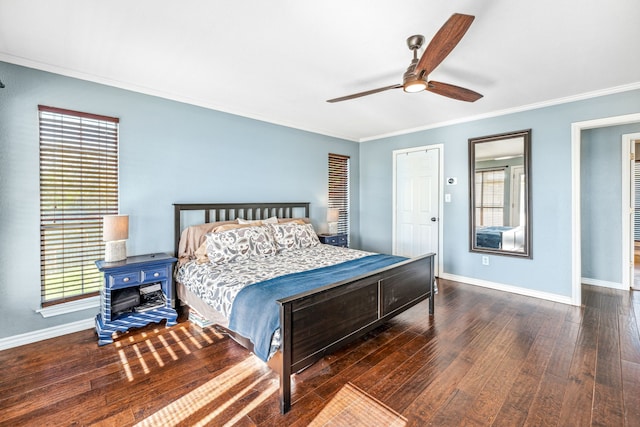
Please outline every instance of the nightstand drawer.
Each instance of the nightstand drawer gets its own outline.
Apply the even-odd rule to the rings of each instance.
[[[108,283],[110,288],[115,288],[125,286],[129,286],[141,283],[141,271],[135,271],[131,272],[116,274],[109,275]]]
[[[338,236],[334,236],[336,235],[332,236],[329,236],[325,237],[325,244],[333,245],[337,245],[338,243]]]
[[[348,247],[348,239],[347,234],[341,233],[343,234],[320,234],[318,235],[320,242],[326,244],[335,246]]]
[[[167,277],[167,268],[164,266],[158,268],[152,269],[146,269],[142,270],[142,281],[145,282],[150,280],[163,279]]]

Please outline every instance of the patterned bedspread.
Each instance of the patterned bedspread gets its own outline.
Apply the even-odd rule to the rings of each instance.
[[[236,296],[241,289],[248,285],[284,275],[329,266],[373,254],[368,252],[322,244],[307,248],[283,251],[273,256],[229,262],[224,264],[215,264],[209,263],[199,264],[195,261],[188,262],[179,269],[176,280],[184,285],[192,292],[197,295],[206,303],[229,319],[232,304]]]

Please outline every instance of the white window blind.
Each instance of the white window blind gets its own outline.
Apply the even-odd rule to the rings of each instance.
[[[43,307],[98,294],[103,278],[93,262],[104,257],[104,245],[102,241],[102,216],[118,213],[118,119],[39,105],[40,157],[40,224],[41,246],[41,301]]]
[[[476,172],[475,187],[475,200],[476,204],[475,208],[476,220],[476,224],[480,226],[500,226],[504,225],[504,206],[505,184],[505,171],[502,167],[501,169],[482,170]]]
[[[329,189],[328,208],[335,208],[339,209],[338,233],[343,233],[349,235],[349,158],[348,156],[330,153],[328,157],[328,185]]]
[[[640,241],[640,162],[636,161],[634,164],[634,190],[635,194],[634,219],[634,241]]]

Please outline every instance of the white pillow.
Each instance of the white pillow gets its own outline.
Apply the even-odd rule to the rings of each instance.
[[[237,220],[239,224],[251,224],[256,225],[269,224],[269,223],[273,224],[277,224],[279,222],[278,221],[277,217],[273,216],[263,220],[247,220],[239,218]]]

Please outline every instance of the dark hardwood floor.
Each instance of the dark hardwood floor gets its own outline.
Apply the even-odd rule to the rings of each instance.
[[[441,280],[436,301],[436,316],[429,319],[426,301],[360,340],[294,376],[294,404],[289,414],[279,415],[277,397],[278,378],[263,363],[214,328],[200,329],[184,320],[172,328],[156,325],[120,335],[114,344],[98,347],[94,330],[84,331],[0,352],[0,425],[28,425],[203,425],[280,426],[284,425],[441,426],[475,425],[516,426],[640,426],[640,293],[583,286],[583,307],[577,307]]]

